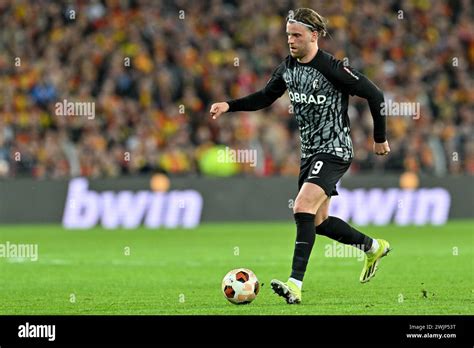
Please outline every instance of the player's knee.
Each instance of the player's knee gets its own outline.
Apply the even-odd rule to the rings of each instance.
[[[328,211],[318,211],[315,218],[315,226],[320,226],[329,216]]]
[[[295,213],[305,212],[310,213],[315,213],[317,208],[316,207],[317,201],[313,198],[299,195],[296,199],[294,204],[293,211]]]
[[[329,199],[328,199],[321,205],[316,214],[315,219],[315,226],[318,226],[322,224],[329,216]]]

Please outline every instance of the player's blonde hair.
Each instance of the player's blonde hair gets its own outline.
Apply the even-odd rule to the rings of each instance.
[[[299,8],[294,11],[290,11],[290,12],[286,19],[288,21],[295,21],[305,25],[313,31],[317,31],[320,36],[326,36],[327,32],[327,28],[328,20],[319,14],[315,11],[309,8]]]

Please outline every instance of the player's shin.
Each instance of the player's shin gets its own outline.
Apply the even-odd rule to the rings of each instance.
[[[293,258],[292,267],[291,280],[301,288],[301,286],[309,259],[315,241],[314,226],[314,222],[315,214],[298,212],[294,214],[294,216],[297,228],[297,234]]]
[[[325,220],[320,225],[315,227],[316,234],[318,234],[326,236],[341,243],[351,245],[360,249],[365,252],[371,252],[373,245],[375,248],[378,247],[372,244],[376,241],[352,227],[344,221],[336,217],[330,216]]]

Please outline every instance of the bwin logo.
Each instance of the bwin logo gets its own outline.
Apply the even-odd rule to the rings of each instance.
[[[117,192],[109,191],[98,192],[88,189],[89,184],[86,178],[75,178],[70,181],[63,216],[63,227],[70,229],[84,229],[91,228],[100,222],[104,228],[111,229],[121,227],[129,229],[137,228],[142,222],[148,228],[157,228],[163,226],[169,228],[175,228],[181,226],[185,228],[194,228],[199,224],[203,205],[203,199],[200,193],[194,190],[187,190],[181,191],[175,190],[168,192],[158,192],[143,190],[136,192],[126,190]]]
[[[296,92],[294,93],[289,91],[289,95],[290,101],[298,103],[313,104],[324,104],[326,101],[326,96],[324,95],[316,95],[316,98],[312,95],[307,96],[306,94],[302,93],[301,94]]]

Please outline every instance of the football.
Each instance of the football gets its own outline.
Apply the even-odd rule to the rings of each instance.
[[[222,282],[222,290],[225,298],[234,304],[249,304],[255,299],[258,294],[260,287],[257,277],[251,270],[242,268],[232,270],[226,274]]]

